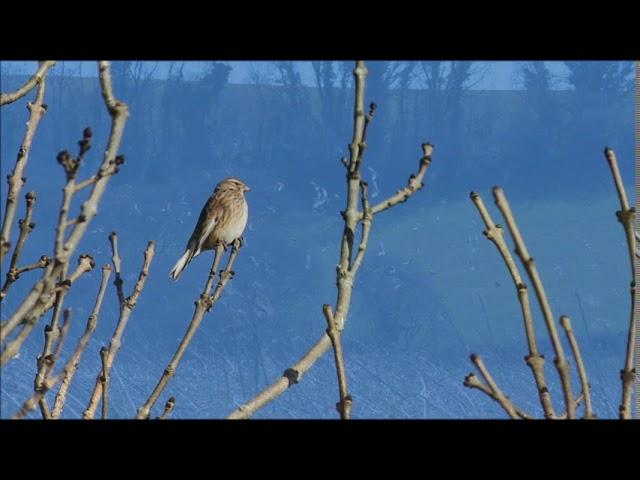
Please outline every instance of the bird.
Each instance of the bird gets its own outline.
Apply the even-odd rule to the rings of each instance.
[[[226,251],[227,245],[238,239],[242,240],[242,236],[248,220],[248,206],[244,194],[251,189],[241,180],[235,177],[231,177],[218,182],[212,194],[202,209],[196,225],[188,242],[184,253],[176,263],[170,273],[170,278],[176,281],[189,263],[203,251],[215,249],[220,243]]]

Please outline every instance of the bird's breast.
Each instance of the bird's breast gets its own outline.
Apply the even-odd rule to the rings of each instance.
[[[245,199],[242,203],[239,214],[231,217],[228,227],[221,233],[222,240],[227,243],[231,243],[242,235],[246,226],[248,219],[248,205]]]

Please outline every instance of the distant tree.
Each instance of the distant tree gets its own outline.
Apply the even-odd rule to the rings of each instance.
[[[218,134],[217,115],[221,93],[229,82],[230,71],[232,70],[228,63],[213,61],[206,64],[204,72],[194,86],[192,106],[195,114],[194,119],[204,125],[206,131],[200,137],[203,141],[203,152],[210,152],[213,158],[219,158],[217,148],[220,138]]]
[[[121,89],[121,95],[133,111],[138,112],[137,121],[130,123],[130,136],[138,140],[129,146],[130,153],[140,158],[145,158],[144,152],[155,150],[154,141],[154,136],[148,133],[152,120],[152,109],[141,107],[150,103],[155,91],[151,87],[159,62],[135,61],[114,61],[112,65],[113,79]],[[140,164],[142,178],[147,179],[150,171],[150,161]],[[138,168],[137,164],[131,168]]]
[[[548,68],[544,62],[537,61],[520,62],[520,70],[525,90],[529,92],[540,93],[545,93],[551,90],[551,86],[552,76]]]
[[[318,125],[326,125],[330,130],[330,134],[334,135],[339,135],[342,129],[348,125],[348,119],[345,118],[344,111],[348,109],[348,92],[346,88],[351,77],[350,66],[344,66],[349,62],[323,61],[312,61],[311,63],[313,70],[316,89],[319,100],[319,106]]]
[[[436,145],[445,144],[449,153],[455,157],[462,159],[465,155],[463,143],[458,140],[466,134],[463,130],[462,114],[463,97],[470,87],[482,77],[482,72],[475,71],[474,61],[424,61],[419,64],[421,74],[417,76],[417,84],[423,88],[419,93],[419,100],[416,111],[416,118],[421,120],[415,124],[422,130],[426,130]],[[467,166],[460,161],[455,163],[454,175],[460,175]]]
[[[595,94],[602,93],[624,94],[632,90],[634,85],[634,62],[629,62],[578,61],[565,62],[569,72],[568,80],[577,92],[583,92]]]
[[[462,94],[471,86],[472,68],[474,62],[468,61],[452,61],[448,62],[438,61],[422,61],[421,66],[424,76],[424,84],[426,88],[427,98],[426,113],[432,127],[436,129],[457,129],[460,118]]]
[[[228,83],[231,70],[232,70],[228,63],[214,61],[212,62],[208,62],[204,72],[199,81],[204,87],[214,100],[218,99],[222,90]]]
[[[278,72],[278,76],[275,81],[285,87],[284,93],[290,108],[294,112],[307,114],[309,108],[308,99],[304,91],[301,77],[297,67],[298,62],[290,61],[276,61],[274,64]]]
[[[520,62],[519,69],[522,84],[525,90],[525,99],[532,107],[531,114],[535,116],[532,120],[531,128],[527,129],[530,135],[540,135],[540,128],[547,133],[552,133],[557,132],[559,128],[558,122],[558,110],[559,106],[552,92],[553,76],[545,62],[539,61]]]

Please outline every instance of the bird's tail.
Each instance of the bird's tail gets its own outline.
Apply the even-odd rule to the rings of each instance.
[[[176,263],[170,273],[170,276],[174,281],[177,280],[182,272],[191,260],[193,257],[191,249],[187,249],[183,255]]]

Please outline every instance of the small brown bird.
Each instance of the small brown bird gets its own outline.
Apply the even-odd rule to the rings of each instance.
[[[185,253],[176,263],[171,271],[170,276],[173,280],[177,280],[190,261],[203,251],[215,249],[219,241],[224,247],[241,237],[248,219],[248,205],[244,196],[244,192],[251,190],[244,182],[237,178],[232,177],[223,180],[216,186],[213,193],[201,211],[198,221],[186,247]]]

